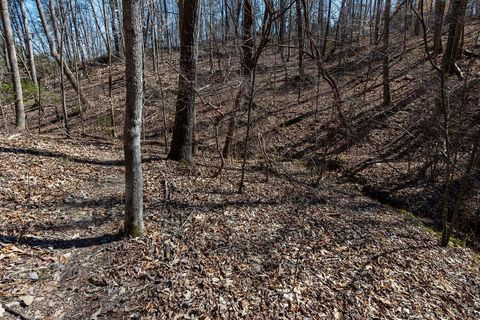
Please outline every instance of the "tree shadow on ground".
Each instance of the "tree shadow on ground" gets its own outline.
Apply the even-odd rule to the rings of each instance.
[[[96,165],[103,166],[124,166],[124,160],[108,160],[88,159],[70,155],[64,153],[52,151],[27,148],[13,147],[0,147],[0,153],[22,154],[29,155],[45,157],[54,158],[64,159],[66,161],[71,161],[76,163]],[[153,156],[146,158],[142,159],[142,163],[147,163],[156,161],[165,160],[165,158]]]
[[[109,234],[85,238],[73,239],[46,238],[31,236],[21,236],[17,237],[13,236],[3,235],[0,234],[0,242],[7,244],[17,244],[28,245],[28,246],[46,249],[50,248],[57,249],[62,249],[83,248],[96,246],[115,242],[119,241],[124,238],[122,233],[118,232],[119,233]]]

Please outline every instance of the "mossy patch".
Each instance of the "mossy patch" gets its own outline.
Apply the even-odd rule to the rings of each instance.
[[[27,79],[23,79],[21,82],[24,99],[27,99],[35,96],[37,89],[37,88],[33,82],[33,81]],[[2,82],[0,85],[0,90],[5,94],[9,95],[13,95],[14,93],[14,88],[12,83],[10,82]]]
[[[405,217],[406,220],[411,221],[418,227],[422,229],[424,231],[432,235],[440,240],[442,236],[442,232],[440,230],[436,229],[433,227],[426,224],[419,219],[418,219],[416,215],[409,211],[405,209],[397,209],[397,212]],[[454,236],[450,236],[449,246],[456,247],[465,247],[465,241],[457,237]]]

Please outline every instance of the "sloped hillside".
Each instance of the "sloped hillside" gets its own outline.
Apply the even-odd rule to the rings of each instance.
[[[270,172],[262,171],[257,163],[248,169],[246,193],[236,193],[240,167],[236,162],[227,165],[221,176],[213,177],[217,163],[208,160],[200,161],[195,169],[165,160],[162,153],[147,151],[145,159],[147,237],[137,240],[124,240],[117,234],[121,227],[123,182],[120,144],[100,146],[96,143],[68,141],[59,142],[58,137],[16,137],[2,140],[1,164],[4,169],[2,173],[0,244],[2,306],[29,319],[130,318],[283,318],[300,317],[323,318],[404,318],[409,317],[474,319],[480,317],[480,261],[478,255],[463,247],[439,248],[437,236],[411,215],[381,204],[362,194],[360,185],[324,180],[318,187],[312,187],[316,177],[300,162],[279,163]],[[11,312],[4,319],[15,319]]]
[[[463,81],[451,76],[446,83],[455,147],[457,174],[452,176],[451,203],[461,202],[461,222],[450,247],[439,247],[438,229],[443,193],[444,148],[438,137],[439,122],[434,113],[438,87],[434,72],[426,58],[422,38],[412,37],[404,45],[400,36],[392,36],[391,85],[393,103],[388,108],[382,105],[381,55],[376,47],[363,42],[326,58],[325,69],[336,81],[341,95],[344,123],[340,120],[330,85],[319,78],[315,62],[306,57],[306,77],[299,79],[295,51],[284,66],[274,45],[268,47],[261,58],[257,70],[250,138],[248,144],[245,193],[237,193],[247,124],[247,110],[240,110],[231,159],[220,156],[231,112],[240,84],[238,46],[229,42],[211,54],[203,47],[199,53],[195,165],[165,160],[173,124],[177,81],[178,52],[164,53],[158,74],[154,72],[147,53],[145,77],[145,108],[142,140],[144,153],[146,237],[126,241],[119,233],[122,225],[124,189],[122,139],[125,88],[123,62],[117,60],[113,66],[112,98],[109,98],[108,66],[99,58],[82,71],[81,85],[93,106],[81,113],[75,92],[69,87],[68,104],[71,133],[67,138],[58,111],[60,107],[53,77],[43,82],[43,114],[32,102],[28,107],[28,132],[21,135],[6,133],[0,138],[0,313],[7,319],[236,319],[295,319],[480,319],[480,259],[474,250],[480,228],[478,164],[467,180],[468,191],[460,202],[456,199],[478,130],[480,60],[465,55],[458,65],[466,73]],[[477,24],[466,27],[464,47],[479,53]],[[111,112],[113,108],[115,137],[112,137]],[[13,119],[12,110],[5,110],[5,119]]]

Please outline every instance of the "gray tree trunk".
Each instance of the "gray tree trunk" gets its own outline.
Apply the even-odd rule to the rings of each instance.
[[[125,78],[127,86],[126,89],[126,107],[124,131],[125,180],[125,208],[124,231],[127,236],[136,237],[140,236],[144,233],[143,210],[143,179],[141,161],[141,147],[140,143],[142,123],[143,89],[143,37],[142,26],[143,22],[142,15],[142,0],[123,0],[123,5],[124,9],[123,14],[125,42],[125,57],[126,65]]]
[[[24,35],[29,58],[31,77],[36,89],[36,98],[37,104],[39,99],[38,86],[38,82],[36,68],[34,52],[32,42],[31,35],[29,29],[28,17],[24,2],[24,0],[17,0],[20,5],[22,17],[24,28]]]
[[[37,7],[44,32],[48,42],[51,54],[60,67],[62,63],[60,55],[57,50],[57,47],[51,37],[49,33],[48,24],[46,20],[42,5],[41,0],[36,0]],[[84,94],[80,87],[80,85],[75,76],[67,64],[63,61],[64,67],[63,65],[64,72],[75,91],[79,94],[81,100],[87,107],[91,107],[91,104],[87,97]],[[56,26],[54,26],[55,37],[57,37],[58,30]]]
[[[376,5],[375,21],[374,30],[374,43],[377,44],[379,43],[379,32],[381,16],[381,8],[382,0],[377,0]]]
[[[23,101],[23,96],[21,84],[21,80],[18,66],[16,49],[13,37],[11,24],[9,12],[9,7],[8,0],[1,0],[0,3],[1,16],[2,18],[4,35],[8,54],[11,68],[11,73],[12,81],[15,93],[16,126],[18,130],[23,130],[26,128],[25,117],[25,113]]]
[[[329,37],[330,23],[331,14],[332,0],[329,0],[327,15],[326,25],[323,42],[322,49],[322,56],[325,56],[326,49],[327,45],[328,37]]]

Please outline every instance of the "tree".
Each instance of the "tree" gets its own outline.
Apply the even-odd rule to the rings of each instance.
[[[457,55],[461,36],[464,25],[464,21],[467,3],[467,0],[452,0],[450,7],[450,17],[449,30],[447,44],[440,71],[441,82],[439,104],[438,108],[442,112],[445,147],[446,161],[446,176],[444,188],[442,223],[442,229],[441,246],[447,246],[457,221],[459,213],[459,204],[464,194],[467,187],[467,177],[470,176],[477,151],[479,141],[477,140],[474,146],[474,151],[471,152],[472,157],[463,181],[458,194],[457,204],[450,216],[449,211],[449,200],[450,186],[455,166],[452,157],[449,128],[449,114],[448,105],[445,99],[446,95],[445,84],[445,76],[454,72],[461,74],[456,64]]]
[[[327,45],[327,41],[329,36],[330,24],[331,14],[332,0],[329,0],[328,5],[327,17],[325,30],[322,48],[322,56],[325,56],[326,49]]]
[[[438,56],[442,51],[442,35],[443,23],[443,19],[445,8],[445,0],[435,0],[435,8],[434,35],[433,58],[435,62],[436,63]]]
[[[50,35],[47,21],[44,12],[42,5],[41,0],[35,0],[36,2],[37,8],[43,29],[49,46],[50,52],[53,57],[60,67],[63,65],[63,71],[74,89],[78,94],[81,100],[88,108],[92,105],[81,89],[79,82],[64,60],[62,63],[61,55],[57,51],[61,40],[60,35],[58,28],[57,21],[54,10],[54,1],[50,1],[51,14],[52,18],[52,26],[54,33],[56,42],[53,41]]]
[[[143,210],[143,179],[141,163],[141,149],[140,142],[142,122],[143,90],[143,61],[142,0],[123,0],[123,4],[124,10],[123,14],[125,43],[125,59],[126,65],[125,78],[127,86],[126,89],[126,106],[124,132],[125,179],[125,208],[124,231],[127,236],[136,237],[140,236],[144,233]]]
[[[414,28],[414,35],[417,36],[420,34],[420,19],[416,19],[415,21]],[[417,0],[417,12],[421,12],[423,8],[423,0]],[[412,9],[413,7],[413,2],[412,4]]]
[[[379,43],[379,32],[380,24],[381,10],[382,0],[376,0],[375,5],[376,12],[375,15],[374,35],[374,43],[377,44]]]
[[[26,127],[25,114],[20,74],[17,59],[17,54],[14,41],[12,30],[10,17],[9,10],[9,5],[8,0],[0,0],[0,6],[4,34],[8,54],[11,70],[11,74],[12,82],[15,93],[16,126],[18,130],[23,131]]]
[[[114,53],[117,55],[121,56],[122,52],[121,51],[121,44],[120,46],[121,38],[120,29],[118,25],[117,24],[118,10],[119,12],[118,4],[118,0],[110,0],[111,18],[111,24],[113,40]]]
[[[451,4],[449,22],[449,30],[446,48],[442,61],[442,69],[445,74],[451,74],[457,72],[456,61],[458,56],[459,46],[461,38],[462,33],[464,28],[464,23],[467,1],[465,0],[453,0]]]
[[[243,78],[238,92],[235,99],[234,104],[227,131],[224,147],[222,153],[224,158],[228,157],[230,152],[232,143],[234,139],[236,126],[237,114],[250,99],[248,95],[254,67],[255,67],[255,57],[253,56],[254,48],[254,44],[252,28],[254,19],[251,2],[249,0],[245,0],[242,5],[243,9],[242,32],[242,40],[241,47],[242,55],[240,63],[240,66]]]
[[[390,25],[390,14],[391,0],[385,0],[384,24],[383,45],[383,88],[383,105],[388,107],[391,103],[390,89],[389,68],[389,47]]]
[[[28,18],[24,0],[17,0],[20,4],[23,26],[23,31],[25,40],[25,44],[28,52],[29,63],[30,65],[31,79],[35,86],[36,90],[36,98],[37,104],[39,98],[38,87],[38,83],[34,53],[31,36],[29,28]]]
[[[304,42],[304,24],[301,3],[302,2],[297,0],[296,3],[297,34],[298,38],[299,57],[298,60],[299,73],[299,77],[303,79],[305,75],[303,60],[304,51],[305,47]],[[308,14],[306,11],[304,14]]]
[[[194,133],[195,111],[195,90],[197,54],[197,27],[199,16],[199,0],[184,0],[179,2],[180,12],[180,71],[178,83],[178,91],[177,95],[175,120],[171,145],[168,158],[172,160],[184,160],[188,162],[193,162],[193,145]]]

